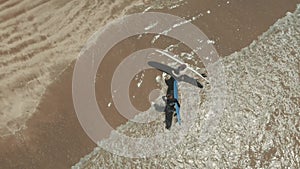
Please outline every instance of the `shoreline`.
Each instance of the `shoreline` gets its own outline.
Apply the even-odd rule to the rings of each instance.
[[[9,168],[16,168],[21,167],[23,162],[28,168],[32,165],[39,166],[45,168],[64,168],[79,161],[80,158],[92,151],[95,145],[86,135],[79,124],[73,107],[71,93],[71,75],[73,70],[74,62],[72,62],[60,76],[57,80],[47,87],[46,91],[42,98],[37,110],[27,122],[27,128],[18,132],[14,135],[4,137],[0,137],[1,160],[0,161],[3,166]],[[258,26],[255,26],[249,23],[245,25],[245,22],[250,20],[248,15],[238,16],[238,21],[229,20],[235,24],[230,25],[220,21],[215,21],[211,18],[222,18],[221,15],[225,18],[231,17],[233,9],[250,13],[251,9],[244,9],[241,7],[251,5],[250,1],[238,4],[228,9],[222,9],[214,2],[209,2],[201,6],[203,13],[209,9],[211,12],[203,17],[193,22],[194,24],[198,26],[212,39],[216,41],[216,48],[221,56],[226,56],[249,45],[254,40],[268,29],[272,24],[285,15],[286,11],[291,10],[291,8],[296,9],[296,6],[286,4],[285,8],[275,9],[278,13],[266,16],[261,11],[251,15],[253,20],[260,18],[259,23],[264,23]],[[185,9],[189,7],[194,11],[199,12],[196,0],[187,4],[167,11],[172,14],[179,14],[179,16],[184,16],[188,13]],[[274,6],[284,6],[282,2],[277,4],[273,1],[273,6],[268,6],[268,2],[263,2],[267,5],[260,8],[265,9],[274,10]],[[139,90],[133,92],[139,93],[154,84],[153,83],[149,86],[145,86]],[[116,127],[122,123],[122,119],[118,119],[112,123],[116,123]],[[231,32],[237,24],[239,27],[239,31]],[[13,163],[6,159],[23,160]],[[36,153],[41,155],[43,159],[34,156]],[[57,164],[50,164],[52,160],[57,162]],[[149,81],[154,77],[149,75]],[[137,98],[143,98],[143,96],[137,96]],[[165,11],[164,10],[153,10],[155,11]],[[250,30],[246,27],[253,27]],[[266,17],[268,21],[263,21]],[[75,146],[79,149],[74,150]],[[33,159],[34,163],[31,162],[31,158]],[[22,152],[25,154],[18,154]],[[292,1],[295,3],[298,1]],[[190,14],[192,17],[194,14]]]

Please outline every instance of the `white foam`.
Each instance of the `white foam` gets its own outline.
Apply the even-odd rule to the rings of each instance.
[[[154,22],[156,23],[151,24],[148,26],[143,29],[147,31],[153,28],[158,25],[158,22]]]

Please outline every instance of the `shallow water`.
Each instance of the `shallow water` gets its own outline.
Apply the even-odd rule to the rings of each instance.
[[[0,63],[1,67],[0,72],[0,110],[0,136],[15,134],[18,131],[26,128],[25,123],[34,113],[47,87],[63,73],[78,56],[78,53],[89,36],[97,29],[115,17],[124,15],[125,12],[133,7],[143,4],[142,1],[137,0],[133,1],[124,0],[115,2],[105,0],[101,1],[68,1],[58,0],[46,1],[38,0],[33,3],[30,1],[1,1],[0,6],[0,55],[1,53]]]
[[[235,167],[242,168],[300,168],[300,156],[300,115],[299,101],[300,93],[299,83],[300,53],[299,45],[300,39],[300,5],[294,13],[289,13],[284,18],[280,19],[265,33],[247,47],[222,59],[222,66],[226,84],[223,89],[227,91],[221,97],[226,100],[224,111],[220,114],[215,115],[208,111],[213,99],[220,99],[219,93],[210,94],[210,90],[201,91],[206,93],[207,97],[190,100],[189,96],[183,96],[182,100],[202,102],[197,109],[182,109],[197,112],[198,118],[179,144],[174,148],[154,157],[133,159],[112,154],[101,148],[105,143],[113,145],[114,141],[110,139],[102,141],[96,149],[77,163],[75,168],[95,168],[99,167],[110,168],[181,168],[231,168]],[[119,132],[126,133],[151,135],[151,131],[162,132],[164,125],[160,118],[152,125],[137,125],[130,122],[118,128]],[[181,89],[189,89],[183,83]],[[203,135],[210,136],[202,141]],[[176,129],[170,132],[176,134]],[[120,146],[120,152],[124,151]],[[174,125],[174,129],[179,126]]]

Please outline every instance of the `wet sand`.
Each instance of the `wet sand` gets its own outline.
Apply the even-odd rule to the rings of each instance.
[[[27,122],[27,129],[17,133],[16,135],[3,138],[0,140],[1,158],[1,168],[47,168],[69,168],[72,164],[77,162],[79,158],[93,149],[94,143],[86,137],[87,136],[82,129],[76,117],[71,99],[71,88],[72,76],[64,72],[57,81],[48,88],[48,92],[45,93],[44,98],[51,98],[50,100],[44,99],[36,110],[40,113],[35,113]],[[73,70],[71,66],[69,70]]]
[[[83,131],[76,117],[73,106],[71,91],[71,85],[74,62],[59,77],[55,82],[48,86],[46,91],[35,113],[26,123],[27,129],[21,131],[12,136],[5,137],[0,139],[0,168],[68,168],[80,160],[80,158],[92,151],[95,145],[87,136]],[[208,37],[216,42],[215,46],[221,56],[226,56],[248,45],[271,26],[277,19],[283,17],[287,11],[294,11],[296,5],[299,1],[274,1],[269,0],[262,2],[258,0],[249,2],[231,1],[227,5],[226,1],[219,3],[208,1],[201,1],[193,0],[182,6],[171,10],[155,10],[166,12],[184,17],[189,16],[191,17],[199,14],[199,11],[205,15],[192,22],[199,27]],[[102,83],[96,82],[97,86],[96,88],[97,94],[105,91],[104,95],[97,96],[100,107],[105,109],[106,117],[112,126],[116,127],[127,121],[118,114],[111,115],[112,110],[107,108],[107,103],[106,99],[110,97],[109,90],[111,75],[115,67],[121,59],[131,52],[135,50],[147,47],[141,43],[133,44],[130,48],[126,44],[133,39],[127,41],[119,45],[122,50],[122,55],[118,55],[119,60],[114,60],[114,62],[107,60],[107,66],[101,67],[98,73],[101,75],[103,71],[109,72],[105,78],[101,79]],[[141,88],[134,88],[137,82],[133,81],[131,91],[131,96],[135,95],[138,101],[132,101],[136,106],[143,110],[149,106],[148,99],[139,100],[148,96],[147,92],[157,87],[153,79],[159,72],[155,71],[146,73]],[[109,54],[113,55],[119,52],[117,49]],[[150,38],[145,37],[142,41],[148,42]],[[156,44],[161,47],[163,39]],[[209,9],[210,14],[206,13]]]

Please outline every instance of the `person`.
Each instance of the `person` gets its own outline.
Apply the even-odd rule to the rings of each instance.
[[[172,70],[172,75],[177,78],[177,80],[188,82],[189,82],[194,85],[200,88],[203,88],[203,85],[201,83],[194,79],[187,76],[186,73],[188,68],[188,64],[186,63],[184,63],[180,65],[176,68],[178,69]],[[207,77],[206,74],[201,73],[202,77]]]
[[[169,75],[168,74],[166,79],[165,77],[165,82],[167,86],[167,94],[165,95],[169,95],[169,94],[173,95],[174,91],[174,83],[175,79],[171,76]]]
[[[180,105],[177,99],[173,97],[173,94],[167,94],[166,99],[166,104],[164,112],[165,112],[165,117],[166,129],[168,129],[169,130],[172,124],[172,120],[174,115],[175,110],[176,112],[175,104],[177,104],[180,109]]]
[[[182,75],[186,74],[187,69],[188,65],[185,63],[180,65],[179,65],[177,69],[176,70],[172,70],[172,74],[176,77],[178,78],[182,77]]]

